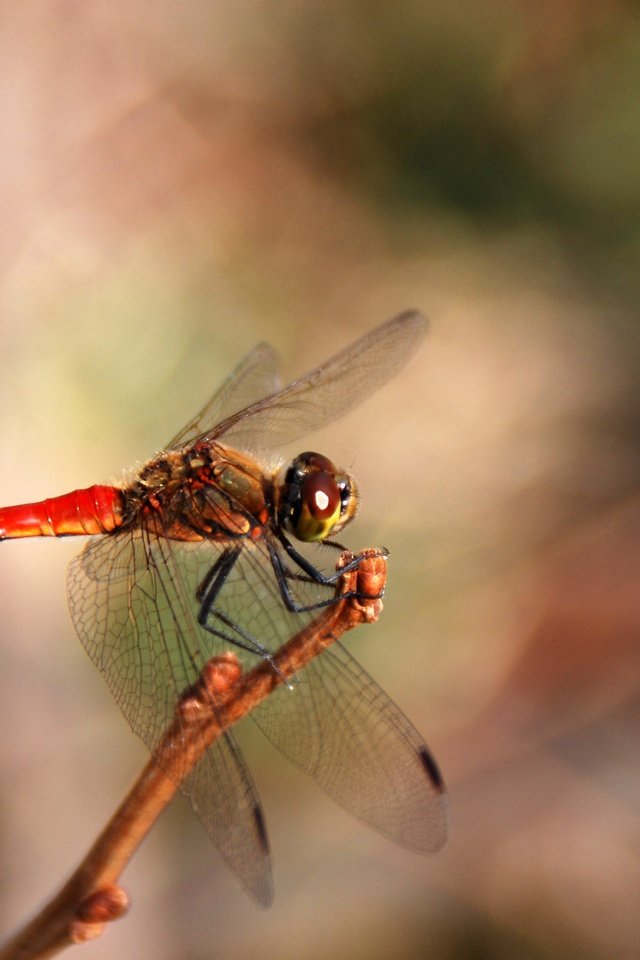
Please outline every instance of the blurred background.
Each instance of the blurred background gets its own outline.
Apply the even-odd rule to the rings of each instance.
[[[134,908],[83,955],[195,960],[213,957],[520,960],[636,958],[640,939],[640,444],[640,269],[640,12],[621,0],[463,0],[455,4],[417,2],[164,0],[154,4],[36,0],[5,7],[0,15],[0,504],[20,503],[114,478],[154,454],[197,410],[253,343],[266,338],[280,351],[286,377],[297,376],[387,317],[414,305],[432,318],[430,340],[396,381],[308,445],[355,469],[363,493],[361,513],[346,538],[352,548],[384,543],[391,551],[390,583],[382,621],[347,637],[347,645],[424,733],[450,786],[452,841],[436,858],[421,858],[389,843],[346,815],[247,724],[241,738],[264,803],[274,853],[276,900],[270,912],[259,911],[236,884],[185,801],[176,799],[122,878]],[[146,756],[74,635],[65,600],[65,569],[78,541],[7,542],[0,550],[0,925],[6,934],[58,888],[114,808]]]

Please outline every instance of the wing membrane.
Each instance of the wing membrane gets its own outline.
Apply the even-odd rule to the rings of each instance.
[[[198,633],[204,633],[195,620],[196,605],[194,584],[186,582],[169,541],[157,539],[140,530],[91,541],[69,567],[70,607],[76,630],[89,655],[103,674],[128,722],[152,752],[173,717],[175,705],[181,692],[198,678],[201,668],[211,653],[202,647]],[[232,736],[227,732],[210,748],[179,788],[184,792],[225,859],[244,887],[260,902],[266,905],[273,899],[270,860],[257,791]]]
[[[240,363],[199,413],[171,440],[166,449],[175,449],[187,444],[198,436],[210,431],[219,423],[238,411],[279,390],[281,386],[278,359],[272,347],[263,342],[255,346]]]
[[[251,716],[274,745],[290,760],[311,775],[334,800],[379,832],[398,843],[420,852],[435,852],[445,844],[448,827],[448,809],[443,787],[436,768],[420,735],[400,710],[340,643],[336,643],[304,668],[293,688],[278,688],[269,699],[256,707]]]
[[[320,366],[282,390],[239,410],[204,435],[205,440],[224,438],[225,443],[246,450],[264,450],[296,439],[342,416],[363,401],[397,373],[406,363],[426,334],[428,324],[419,313],[411,311],[402,314],[373,330]]]

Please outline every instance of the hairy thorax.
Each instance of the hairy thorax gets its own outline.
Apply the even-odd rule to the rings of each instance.
[[[269,520],[273,495],[273,479],[264,475],[261,465],[254,460],[241,453],[218,444],[202,442],[185,451],[167,452],[148,462],[123,492],[123,525],[140,524],[160,536],[170,539],[188,541],[219,539],[257,538]]]

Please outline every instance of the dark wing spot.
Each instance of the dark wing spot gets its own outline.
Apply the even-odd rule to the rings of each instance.
[[[266,856],[269,854],[269,844],[265,821],[261,807],[255,806],[253,812],[254,820],[259,841]]]
[[[439,793],[443,793],[445,789],[444,782],[438,767],[434,759],[424,744],[417,750],[426,772],[434,787]]]

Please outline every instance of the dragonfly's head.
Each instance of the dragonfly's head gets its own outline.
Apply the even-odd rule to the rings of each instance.
[[[340,531],[357,513],[358,497],[355,482],[348,471],[339,471],[329,459],[319,453],[305,452],[296,457],[286,470],[283,481],[276,489],[278,522],[298,539],[307,542],[324,540]]]

